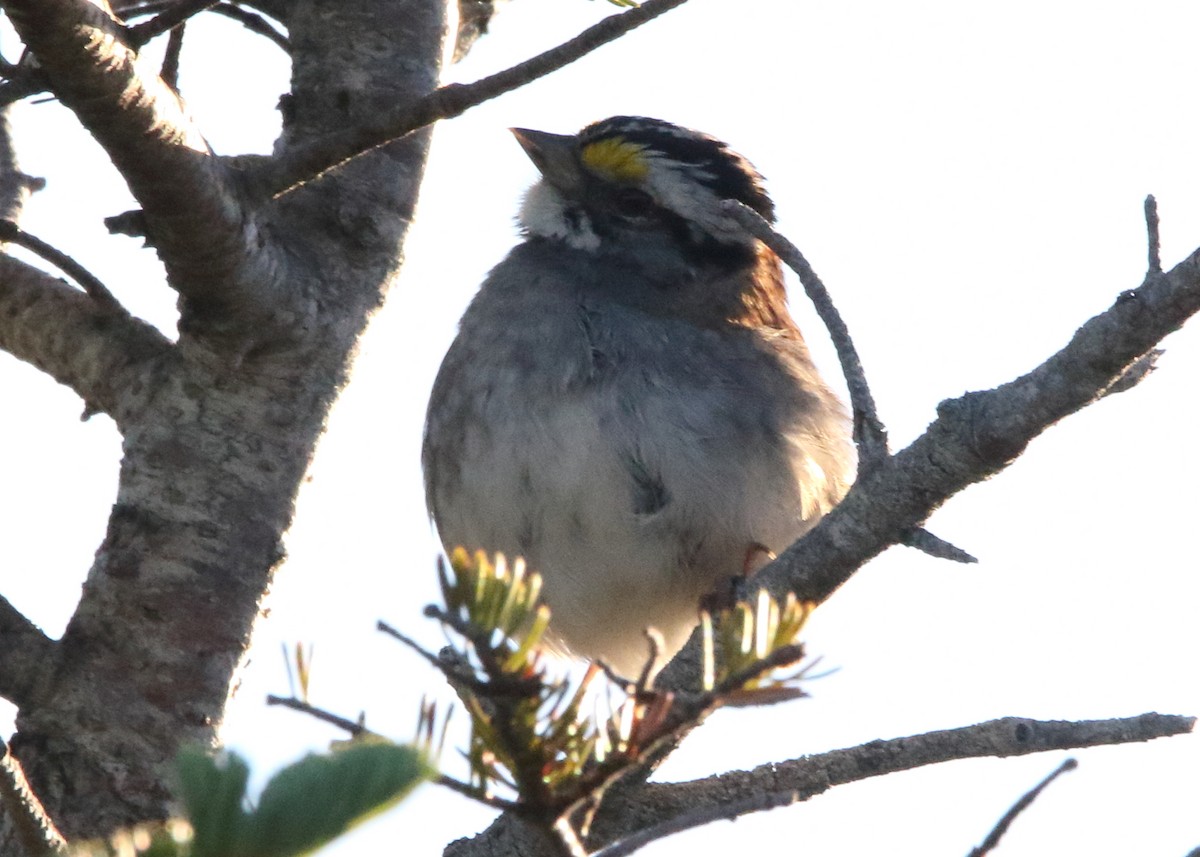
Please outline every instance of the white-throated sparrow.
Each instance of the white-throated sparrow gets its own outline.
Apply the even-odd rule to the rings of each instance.
[[[772,220],[773,208],[760,176],[746,160],[712,137],[655,119],[621,116],[594,123],[573,136],[518,129],[512,131],[543,176],[526,194],[519,218],[525,240],[490,272],[470,306],[437,376],[428,410],[423,456],[428,504],[444,544],[524,557],[541,574],[558,641],[573,654],[602,659],[631,675],[646,657],[645,626],[661,630],[672,653],[683,643],[697,619],[697,602],[720,581],[743,571],[755,551],[780,551],[810,528],[846,491],[853,456],[845,411],[819,376],[787,308],[780,262],[773,252],[741,231],[719,208],[723,198],[738,199]]]

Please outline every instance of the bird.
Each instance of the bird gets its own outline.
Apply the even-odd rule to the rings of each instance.
[[[648,659],[647,627],[660,633],[666,657],[679,649],[697,623],[701,599],[799,538],[840,500],[850,483],[854,455],[846,409],[819,374],[788,307],[780,258],[734,223],[721,201],[738,200],[773,222],[774,208],[761,176],[748,160],[711,135],[644,116],[615,116],[589,125],[574,135],[510,128],[540,175],[523,198],[517,219],[522,240],[489,272],[463,316],[431,390],[422,450],[427,506],[444,545],[523,558],[542,578],[553,647],[568,656],[601,661],[624,676],[637,675]]]

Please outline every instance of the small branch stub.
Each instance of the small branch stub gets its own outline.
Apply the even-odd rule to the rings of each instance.
[[[1147,229],[1148,247],[1148,272],[1153,275],[1162,273],[1160,249],[1160,234],[1159,229],[1160,225],[1156,200],[1153,195],[1147,195],[1144,204],[1144,211]]]

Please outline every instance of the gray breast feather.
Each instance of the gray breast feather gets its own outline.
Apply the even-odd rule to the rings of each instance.
[[[693,624],[697,599],[721,579],[741,572],[751,545],[779,551],[809,528],[844,493],[850,459],[842,408],[818,377],[802,344],[781,334],[746,329],[710,330],[605,301],[576,278],[514,282],[502,262],[471,306],[435,384],[428,415],[424,456],[429,503],[445,543],[521,555],[546,578],[545,592],[558,633],[581,655],[602,653],[625,669],[642,657],[639,630],[654,624],[677,646]]]

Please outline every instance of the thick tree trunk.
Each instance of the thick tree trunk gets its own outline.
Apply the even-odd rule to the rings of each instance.
[[[94,338],[98,357],[81,368],[64,356],[83,347],[71,328],[58,339],[34,336],[26,346],[0,332],[1,345],[47,369],[117,421],[125,439],[119,489],[108,528],[67,631],[20,687],[18,730],[10,746],[49,813],[68,838],[93,836],[168,812],[171,763],[181,744],[213,742],[231,683],[273,572],[283,558],[282,536],[291,521],[294,500],[332,401],[344,382],[358,336],[397,272],[427,150],[428,133],[420,131],[275,199],[253,191],[253,173],[196,149],[196,132],[162,133],[150,141],[105,93],[114,56],[137,63],[121,45],[90,37],[73,43],[70,28],[82,19],[86,35],[114,33],[105,13],[83,2],[14,1],[3,5],[45,67],[55,92],[105,146],[144,207],[147,232],[167,267],[169,284],[180,293],[180,338],[172,344],[122,313],[103,314],[12,261],[5,281],[32,280],[19,302],[12,287],[0,285],[0,304],[25,314],[11,328],[36,322],[38,307],[68,307]],[[298,0],[287,11],[295,70],[279,152],[368,121],[436,86],[446,19],[445,0]],[[121,84],[165,97],[136,70]],[[193,190],[184,186],[190,169],[202,177]],[[0,852],[11,854],[12,841],[0,831]],[[225,184],[209,196],[207,175]]]

